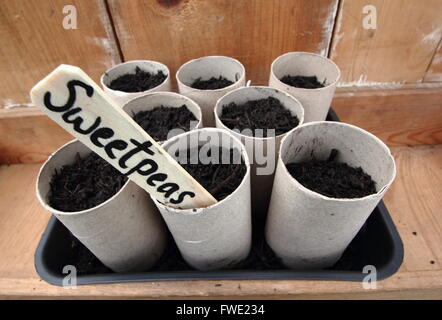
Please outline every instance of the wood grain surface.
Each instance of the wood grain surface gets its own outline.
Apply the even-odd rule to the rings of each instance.
[[[151,59],[167,63],[173,74],[183,62],[205,55],[226,55],[235,57],[245,64],[248,78],[255,84],[267,84],[270,62],[279,55],[289,51],[309,51],[327,55],[338,63],[343,72],[340,86],[362,86],[401,87],[409,83],[434,82],[442,83],[442,21],[439,17],[442,10],[442,2],[435,0],[418,1],[410,0],[327,0],[305,1],[281,0],[270,1],[264,0],[176,0],[172,1],[114,0],[0,0],[0,36],[2,40],[0,51],[0,69],[9,75],[0,79],[0,108],[10,108],[29,104],[28,91],[32,85],[60,63],[67,63],[80,66],[95,80],[109,67],[124,60],[139,59]],[[67,4],[77,7],[78,30],[65,30],[62,23],[66,15],[62,10]],[[375,30],[365,29],[362,24],[367,15],[363,10],[366,5],[375,6],[377,15],[377,25]]]
[[[337,94],[332,102],[332,106],[339,116],[341,121],[351,123],[371,132],[380,138],[386,143],[391,146],[396,145],[409,145],[438,144],[442,143],[442,89],[413,89],[369,91],[363,92]]]
[[[410,0],[342,0],[334,29],[333,40],[330,52],[330,58],[336,62],[342,71],[341,83],[350,86],[373,85],[385,83],[397,83],[418,82],[422,81],[431,62],[442,35],[442,21],[439,16],[442,11],[442,2],[437,0],[416,1]],[[377,24],[376,29],[367,29],[363,27],[364,18],[369,15],[364,13],[363,8],[368,5],[375,6],[377,15]]]
[[[0,109],[0,163],[35,163],[44,162],[50,154],[67,142],[75,138],[64,130],[57,124],[35,107],[31,108],[23,107],[24,108],[4,109]]]

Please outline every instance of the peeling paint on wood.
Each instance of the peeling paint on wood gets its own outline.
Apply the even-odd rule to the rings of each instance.
[[[325,14],[324,12],[325,17],[322,29],[323,35],[323,41],[318,44],[318,48],[319,54],[323,56],[328,57],[332,36],[334,26],[336,17],[338,13],[339,0],[334,2],[330,4],[329,8],[324,8]]]
[[[411,0],[341,0],[340,12],[337,19],[330,57],[335,61],[342,71],[341,78],[341,86],[395,85],[399,87],[402,83],[418,83],[424,80],[425,73],[430,64],[442,34],[442,21],[439,16],[442,11],[442,2],[437,0],[429,0],[417,3]],[[362,23],[364,16],[363,9],[367,5],[374,5],[377,10],[377,30],[365,30]],[[437,74],[442,72],[442,66],[433,72]]]
[[[424,81],[429,82],[442,82],[442,39],[441,39],[430,66],[425,76]]]

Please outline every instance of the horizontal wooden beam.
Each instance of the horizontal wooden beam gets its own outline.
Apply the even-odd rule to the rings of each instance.
[[[332,102],[332,106],[342,121],[356,125],[375,134],[390,146],[397,145],[414,145],[437,144],[442,143],[442,88],[435,89],[411,89],[368,91],[342,92],[337,94]]]
[[[411,145],[442,144],[442,88],[406,88],[391,90],[338,90],[332,104],[341,120],[361,127],[378,136],[389,145]],[[36,163],[44,161],[54,150],[74,138],[35,108],[31,107],[22,107],[24,108],[0,109],[0,163]]]

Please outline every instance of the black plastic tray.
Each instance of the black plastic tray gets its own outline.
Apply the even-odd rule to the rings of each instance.
[[[376,267],[377,275],[377,280],[385,279],[397,271],[403,260],[403,244],[385,205],[382,201],[375,209],[357,235],[346,250],[341,258],[332,268],[321,270],[294,271],[280,267],[276,268],[259,265],[259,269],[246,269],[224,270],[204,272],[193,270],[185,264],[178,252],[172,238],[170,237],[171,245],[157,266],[149,271],[137,273],[113,273],[108,270],[99,262],[95,261],[97,265],[93,274],[78,274],[77,279],[77,285],[90,284],[124,282],[148,281],[183,280],[224,280],[247,279],[327,280],[362,281],[366,275],[362,271],[365,265],[372,265]],[[42,236],[35,254],[35,267],[41,278],[51,284],[61,286],[66,275],[62,273],[63,267],[67,265],[75,265],[75,254],[72,248],[72,234],[52,215]],[[254,238],[253,243],[254,249],[262,249],[263,243],[263,231],[254,229]],[[340,121],[331,109],[326,120],[333,121]],[[83,251],[88,250],[83,247]]]

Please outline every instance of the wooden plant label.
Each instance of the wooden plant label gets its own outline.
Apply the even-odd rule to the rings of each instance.
[[[151,137],[128,115],[112,101],[96,83],[84,72],[80,68],[68,65],[61,65],[33,87],[30,93],[33,104],[37,106],[53,120],[78,139],[84,144],[149,193],[157,200],[172,207],[184,209],[206,207],[216,203],[212,195],[195,180]]]

